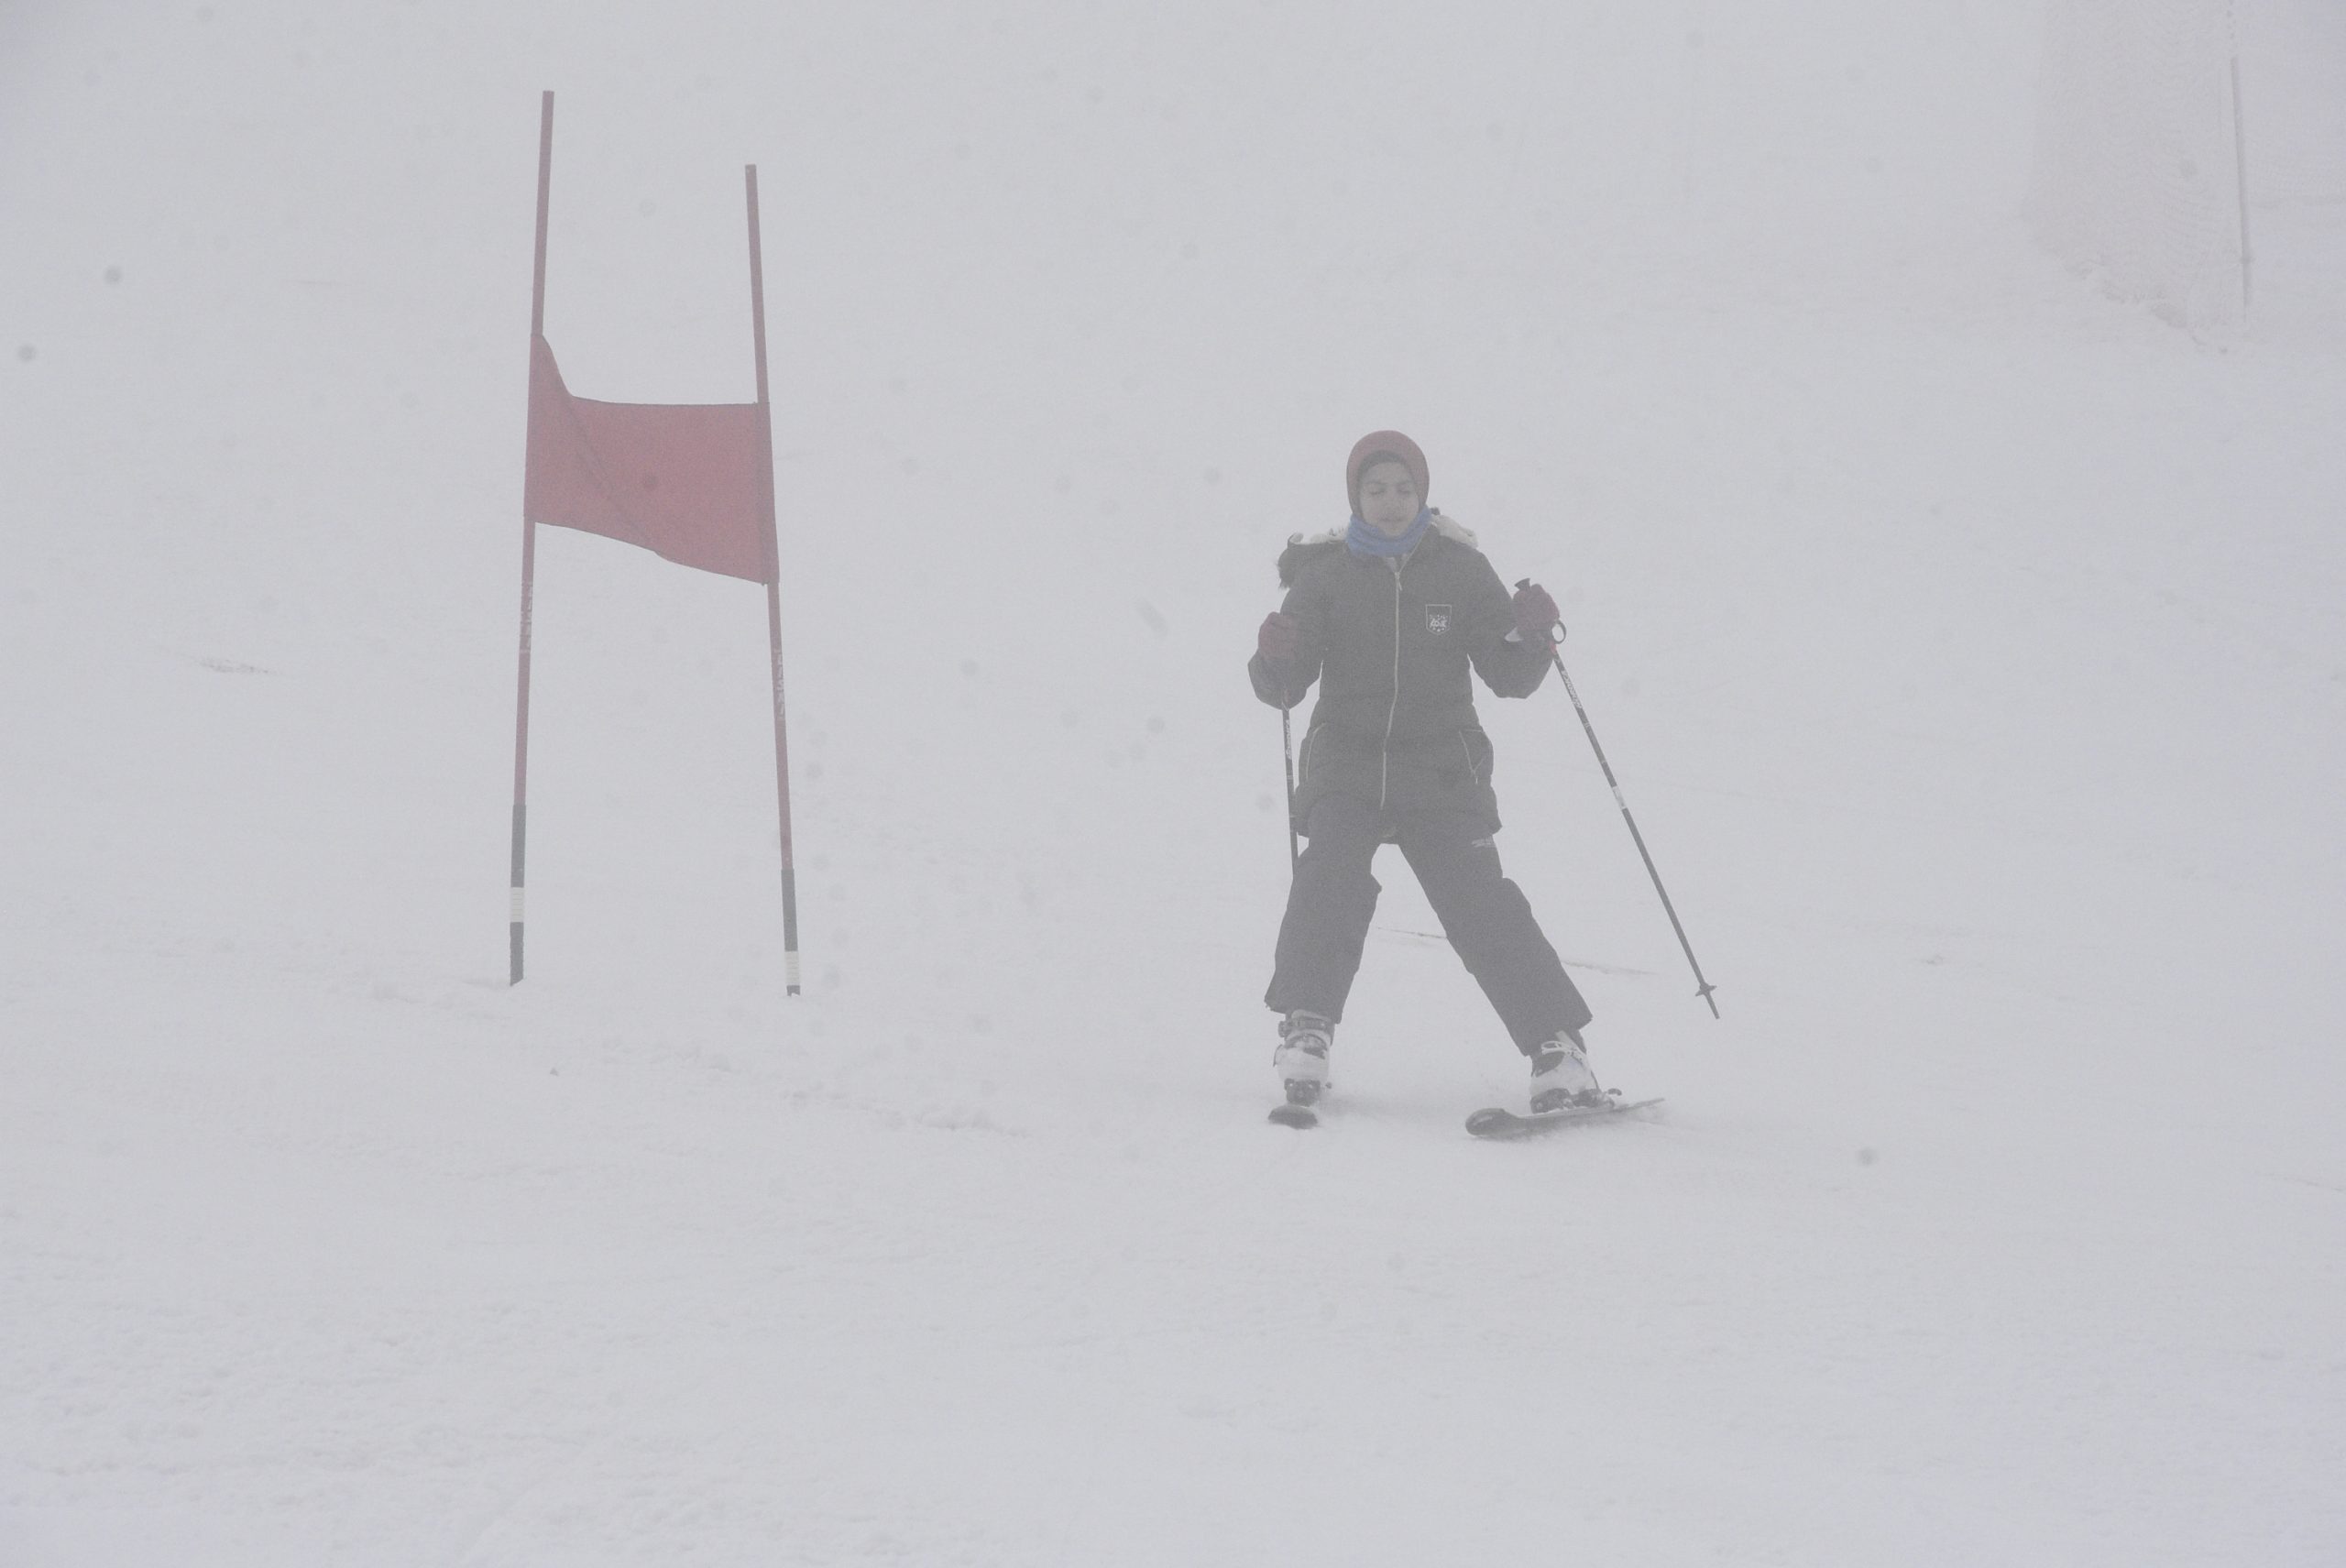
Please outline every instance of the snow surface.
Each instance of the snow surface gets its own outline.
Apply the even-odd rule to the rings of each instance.
[[[2346,924],[2346,23],[2319,0],[2244,8],[2258,310],[2239,335],[2199,342],[2101,297],[2029,245],[2022,222],[2041,17],[2023,0],[1381,5],[107,4],[15,0],[0,31],[0,1563],[16,1567],[711,1563],[2338,1563],[2346,1554],[2346,1077],[2339,935]],[[1521,1069],[1397,861],[1337,1055],[1343,1113],[1303,1136],[1265,1125],[1272,1020],[1258,1004],[1287,873],[1277,727],[1241,672],[1285,536],[1333,524],[1349,442],[1392,423],[1427,446],[1435,498],[1565,606],[1568,660],[1723,1006],[1707,1014],[1562,696],[1489,702],[1509,862],[1593,999],[1595,1065],[1669,1118],[1521,1146],[1465,1139],[1464,1113],[1521,1093]],[[581,395],[646,401],[751,397],[740,165],[763,186],[806,994],[784,998],[762,592],[580,533],[539,534],[527,982],[503,984],[521,463],[539,90],[558,90],[548,334]]]

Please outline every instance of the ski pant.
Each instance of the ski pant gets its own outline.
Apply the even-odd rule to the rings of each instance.
[[[1518,1048],[1528,1056],[1562,1030],[1579,1031],[1593,1016],[1516,884],[1503,875],[1489,828],[1480,817],[1458,811],[1421,810],[1384,816],[1366,801],[1332,793],[1312,803],[1302,828],[1310,841],[1297,868],[1277,943],[1275,973],[1265,1001],[1277,1013],[1306,1010],[1339,1021],[1360,961],[1380,887],[1370,872],[1379,844],[1394,838],[1433,907],[1453,947],[1484,991]]]

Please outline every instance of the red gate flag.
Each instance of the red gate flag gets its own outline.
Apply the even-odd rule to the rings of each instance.
[[[534,337],[530,381],[524,508],[526,521],[573,528],[641,546],[680,565],[765,584],[775,580],[764,499],[767,473],[765,411],[761,404],[626,404],[577,398],[568,391],[545,337]]]
[[[787,748],[769,389],[756,167],[744,169],[752,341],[758,400],[744,404],[623,404],[576,398],[569,392],[543,333],[554,100],[551,90],[542,95],[524,491],[510,877],[510,971],[512,984],[523,978],[527,768],[536,527],[544,524],[587,532],[641,546],[680,565],[762,584],[766,589],[775,748],[786,991],[795,997],[801,990]]]

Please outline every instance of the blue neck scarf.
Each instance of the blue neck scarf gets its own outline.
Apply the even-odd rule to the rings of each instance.
[[[1393,557],[1409,555],[1424,538],[1431,524],[1432,514],[1430,509],[1421,507],[1411,525],[1399,536],[1388,536],[1370,525],[1356,512],[1351,517],[1346,536],[1347,546],[1353,554],[1363,556]]]

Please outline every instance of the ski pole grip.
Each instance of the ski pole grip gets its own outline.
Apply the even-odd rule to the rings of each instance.
[[[1551,643],[1559,644],[1565,640],[1566,630],[1563,622],[1560,619],[1551,623]],[[1532,587],[1532,580],[1528,576],[1518,580],[1515,586],[1518,591]]]

